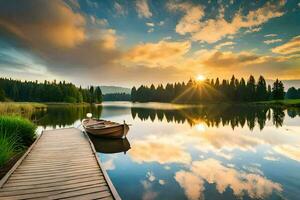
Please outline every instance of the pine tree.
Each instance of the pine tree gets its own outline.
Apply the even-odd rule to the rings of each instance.
[[[260,76],[257,84],[256,97],[258,101],[263,101],[268,100],[267,88],[266,87],[266,82],[263,76]]]
[[[255,93],[256,89],[255,80],[253,76],[251,75],[249,78],[248,82],[247,80],[247,87],[246,85],[247,89],[246,100],[249,101],[254,101],[255,99]]]
[[[276,80],[273,85],[272,92],[272,99],[277,100],[285,99],[284,98],[284,87],[282,82],[277,79]]]
[[[95,90],[95,103],[101,103],[102,101],[102,92],[99,86],[97,86]]]
[[[136,87],[133,87],[131,91],[131,101],[136,102],[137,101],[136,94],[137,96],[137,92]]]

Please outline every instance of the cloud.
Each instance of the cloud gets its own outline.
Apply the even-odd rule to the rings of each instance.
[[[147,172],[146,176],[150,182],[152,182],[156,180],[156,177],[155,177],[153,172],[152,171],[148,171],[150,172]]]
[[[286,43],[280,46],[278,46],[272,49],[273,54],[274,53],[281,54],[285,55],[295,53],[299,53],[300,51],[300,35],[298,36],[296,36]]]
[[[150,30],[149,28],[147,32],[150,33],[154,32],[154,28],[150,28]]]
[[[144,192],[142,198],[142,200],[152,200],[156,199],[159,193],[158,192],[154,192],[153,189],[152,183],[146,180],[141,182],[143,186]]]
[[[273,156],[265,156],[264,159],[266,160],[273,161],[277,161],[280,159]]]
[[[148,22],[145,24],[150,27],[154,27],[156,25],[154,23]]]
[[[204,10],[204,8],[200,5],[194,5],[190,3],[185,2],[183,3],[176,3],[172,1],[167,4],[167,8],[172,11],[176,11],[178,10],[184,13],[185,13],[176,26],[176,32],[182,35],[184,35],[187,33],[194,33],[198,31],[200,27],[200,22],[199,20],[205,15]]]
[[[152,17],[152,12],[150,10],[147,0],[137,0],[136,3],[136,8],[139,18],[148,18]]]
[[[99,25],[104,27],[108,25],[108,21],[105,19],[100,19],[92,15],[90,15],[90,20],[93,25]]]
[[[166,23],[164,21],[160,21],[158,24],[158,26],[162,26]]]
[[[59,75],[63,74],[64,78],[71,78],[80,75],[83,81],[86,78],[93,79],[110,74],[115,74],[117,77],[116,71],[120,70],[120,65],[115,64],[117,59],[121,58],[121,53],[116,48],[118,37],[115,30],[106,28],[108,22],[104,19],[99,19],[94,16],[87,15],[83,15],[74,11],[66,4],[62,1],[38,1],[30,0],[21,2],[12,0],[4,3],[1,0],[0,7],[0,28],[3,34],[7,37],[13,37],[16,42],[11,44],[14,48],[20,51],[26,51],[40,59],[40,65],[46,66],[49,73]],[[100,26],[90,26],[90,24],[96,24]],[[104,73],[103,67],[106,69]],[[18,45],[14,46],[17,42]]]
[[[293,160],[300,162],[300,145],[294,145],[285,144],[281,145],[278,145],[274,147],[274,149],[276,152],[281,154]]]
[[[182,149],[183,148],[179,145],[175,144],[170,144],[163,141],[148,139],[147,140],[139,141],[135,141],[132,146],[133,146],[132,150],[129,153],[131,157],[134,161],[138,163],[149,162],[157,162],[161,164],[174,163],[182,163],[189,164],[191,161],[191,156]]]
[[[98,3],[92,0],[86,0],[87,5],[90,7],[95,9],[99,7]]]
[[[205,15],[204,7],[200,5],[195,5],[191,3],[180,3],[170,2],[167,4],[167,8],[172,11],[176,11],[178,10],[184,13],[184,16],[181,18],[176,26],[176,32],[181,35],[185,35],[187,34],[191,36],[192,40],[197,41],[204,41],[209,43],[213,43],[229,35],[233,35],[237,33],[242,28],[250,28],[255,27],[261,25],[265,23],[270,19],[282,16],[285,13],[282,10],[284,3],[273,4],[269,2],[265,3],[262,7],[255,10],[249,11],[248,15],[243,15],[241,11],[240,11],[233,16],[231,21],[227,21],[224,17],[224,8],[219,9],[219,15],[215,19],[211,19],[203,20]]]
[[[122,5],[117,2],[114,2],[114,8],[117,15],[122,15],[122,16],[126,15],[127,12]]]
[[[276,34],[266,34],[268,35],[264,35],[264,37],[275,37],[279,35]]]
[[[264,63],[265,63],[272,60],[279,62],[281,60],[280,59],[268,56],[260,55],[256,54],[252,52],[243,52],[235,53],[230,51],[226,51],[222,52],[223,51],[213,50],[209,51],[203,50],[205,51],[196,52],[196,55],[198,55],[198,60],[194,60],[195,64],[201,64],[209,68],[226,68],[226,69],[234,67],[238,69],[239,68],[244,66],[257,64]]]
[[[208,150],[211,150],[217,154],[223,157],[221,150],[231,151],[235,149],[239,149],[241,151],[254,151],[256,146],[262,144],[262,141],[259,139],[245,135],[240,135],[237,137],[230,137],[230,133],[226,132],[219,132],[207,131],[203,133],[202,133],[200,139],[201,137],[201,145],[197,145],[199,150],[203,151],[204,152]],[[232,157],[230,154],[226,153],[224,157],[228,156]]]
[[[237,76],[248,76],[249,74],[253,74],[253,70],[258,73],[253,75],[263,74],[268,77],[272,78],[279,75],[288,77],[292,75],[295,76],[295,63],[296,57],[286,56],[279,56],[258,54],[252,51],[241,51],[241,52],[223,51],[219,50],[225,46],[229,47],[235,43],[231,41],[221,43],[215,46],[215,49],[210,50],[204,49],[197,51],[192,54],[187,53],[191,50],[191,43],[188,41],[173,42],[169,37],[154,43],[143,43],[132,47],[123,54],[122,64],[129,68],[140,66],[152,68],[156,68],[160,70],[164,68],[169,68],[170,72],[174,72],[178,73],[182,76],[188,77],[201,72],[213,76],[228,77],[232,75],[232,71],[235,71]]]
[[[161,185],[165,185],[165,180],[159,179],[159,184]]]
[[[233,168],[224,166],[218,161],[214,159],[208,159],[201,161],[195,161],[192,163],[190,171],[186,171],[182,170],[176,173],[174,178],[180,185],[184,189],[186,194],[189,199],[203,199],[203,192],[205,188],[204,181],[208,182],[210,184],[215,184],[216,188],[219,193],[224,193],[227,188],[231,188],[235,196],[241,198],[246,194],[253,198],[263,199],[268,197],[274,192],[272,191],[282,192],[283,190],[281,185],[270,180],[259,174],[253,173],[247,173],[243,171],[239,171]]]
[[[114,159],[110,159],[102,163],[104,168],[107,170],[114,170],[116,168],[114,163],[113,160]]]
[[[62,48],[70,48],[82,43],[86,38],[85,27],[86,20],[81,14],[73,12],[71,8],[68,5],[61,1],[45,1],[47,2],[29,0],[25,2],[13,1],[5,2],[1,1],[0,6],[0,27],[17,37],[27,44],[33,46],[46,46]],[[12,6],[17,5],[19,6]]]
[[[25,1],[10,0],[12,1],[0,1],[0,26],[1,38],[9,43],[11,47],[21,52],[27,52],[27,57],[31,57],[35,61],[29,62],[19,59],[9,63],[4,58],[1,67],[3,76],[22,77],[22,71],[33,75],[24,76],[34,80],[43,76],[34,77],[33,74],[43,74],[45,79],[50,78],[64,79],[86,86],[88,79],[90,84],[106,83],[130,86],[134,84],[142,84],[151,82],[158,83],[163,83],[187,79],[200,71],[208,74],[223,76],[223,74],[232,74],[232,70],[236,70],[237,75],[252,73],[250,69],[273,77],[279,74],[283,77],[291,77],[299,78],[296,62],[296,55],[263,56],[250,52],[235,52],[215,50],[204,50],[200,53],[193,55],[190,40],[175,41],[176,37],[166,37],[156,42],[139,43],[129,47],[122,48],[123,37],[120,36],[118,31],[109,27],[110,25],[107,19],[99,18],[94,14],[82,12],[77,5],[78,1],[47,1],[43,2],[31,0]],[[205,14],[202,6],[195,6],[190,9],[191,3],[175,3],[170,10],[184,12],[178,24],[178,31],[186,30],[186,34],[194,35],[210,23],[202,22]],[[153,24],[157,29],[166,22],[158,21]],[[151,14],[147,1],[138,1],[137,4],[145,4]],[[119,9],[117,5],[113,3],[113,9]],[[86,5],[84,1],[80,1],[80,6]],[[229,33],[225,38],[234,37]],[[38,66],[42,66],[41,70],[37,70]],[[149,32],[153,31],[150,24]],[[215,68],[222,69],[216,72]],[[92,4],[96,1],[88,1]],[[200,22],[201,28],[197,28]],[[193,21],[192,25],[187,23]],[[29,63],[32,67],[28,68]],[[220,19],[216,17],[215,21]]]
[[[245,34],[249,33],[258,32],[263,28],[259,27],[256,27],[258,28],[250,28],[250,29],[245,31]]]
[[[147,66],[153,67],[154,66],[159,66],[166,67],[167,64],[171,62],[171,63],[176,59],[180,58],[190,50],[191,44],[189,41],[175,42],[168,41],[164,40],[162,40],[156,43],[145,43],[137,45],[127,51],[124,56],[124,60],[133,64],[143,64]]]
[[[76,0],[66,0],[67,3],[72,7],[78,9],[80,9],[80,5],[78,1]]]
[[[184,190],[185,193],[188,198],[188,199],[193,200],[204,199],[203,195],[204,187],[204,183],[203,179],[200,179],[192,173],[190,172],[183,171],[179,171],[178,173],[177,171],[174,178]]]
[[[280,42],[283,40],[281,39],[273,39],[269,40],[265,40],[264,43],[266,44],[270,44]]]
[[[215,46],[215,49],[220,49],[225,46],[231,46],[237,43],[233,42],[230,41],[228,42],[221,43]]]

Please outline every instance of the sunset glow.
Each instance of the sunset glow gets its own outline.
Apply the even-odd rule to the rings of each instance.
[[[291,80],[300,85],[300,42],[300,5],[295,1],[228,1],[202,1],[182,0],[178,1],[170,0],[157,1],[151,0],[124,1],[108,0],[99,1],[93,0],[64,0],[36,2],[35,0],[21,1],[1,1],[0,10],[0,75],[25,80],[65,80],[86,86],[90,84],[85,80],[97,84],[130,86],[144,84],[156,84],[181,81],[186,81],[200,71],[208,77],[213,78],[228,79],[234,74],[237,78],[263,75],[268,80]],[[203,77],[197,77],[201,82]]]
[[[199,74],[196,78],[197,81],[204,81],[206,79],[205,76],[200,74],[200,76]]]

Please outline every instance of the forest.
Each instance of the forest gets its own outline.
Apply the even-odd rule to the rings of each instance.
[[[103,97],[103,101],[131,101],[131,95],[126,93],[107,93],[109,94],[104,94]]]
[[[30,81],[22,81],[4,78],[0,78],[0,101],[5,101],[28,102],[58,102],[79,103],[83,102],[90,103],[98,103],[102,102],[102,94],[101,90],[99,86],[91,86],[87,88],[76,87],[74,84],[63,81],[58,82],[58,83],[54,80],[53,82],[45,81],[42,83]]]
[[[131,93],[132,101],[137,102],[151,102],[149,101],[162,102],[187,103],[218,102],[246,102],[263,101],[284,99],[286,94],[285,93],[283,83],[277,79],[272,85],[267,85],[265,78],[261,75],[257,80],[251,75],[246,82],[245,78],[238,79],[233,75],[230,80],[223,79],[221,82],[219,78],[213,79],[207,79],[203,81],[189,80],[186,84],[185,82],[172,84],[168,83],[165,87],[161,84],[156,87],[152,84],[150,87],[142,85],[139,88],[133,87]],[[295,91],[300,94],[300,90],[299,89]]]

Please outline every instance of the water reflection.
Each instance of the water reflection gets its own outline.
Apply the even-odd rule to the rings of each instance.
[[[201,125],[201,122],[205,123],[207,127],[216,127],[230,125],[233,129],[237,127],[243,127],[246,125],[251,131],[257,125],[261,130],[265,127],[266,121],[272,119],[273,124],[277,127],[282,126],[285,117],[284,108],[280,107],[251,106],[231,106],[210,106],[194,107],[171,110],[170,109],[166,110],[158,109],[160,110],[153,109],[132,107],[131,112],[133,119],[138,118],[144,121],[149,119],[152,121],[158,120],[162,122],[165,118],[167,122],[174,122],[182,124],[186,122],[192,126],[196,125],[199,129],[203,129],[203,125]],[[294,117],[300,114],[299,109],[291,109],[287,111],[289,115]]]
[[[211,184],[215,184],[217,190],[220,194],[224,194],[226,190],[230,188],[233,192],[234,196],[241,198],[246,195],[254,199],[264,199],[268,197],[274,192],[280,193],[283,189],[281,184],[272,181],[264,177],[263,175],[254,173],[249,173],[242,171],[237,170],[231,167],[224,166],[220,161],[211,158],[206,160],[196,161],[192,162],[190,169],[186,171],[182,170],[176,172],[175,177],[176,180],[184,190],[186,194],[189,199],[204,199],[203,191],[205,190],[205,182]]]
[[[279,107],[247,106],[207,106],[197,107],[164,105],[160,104],[142,105],[126,104],[120,105],[110,105],[86,107],[50,107],[46,110],[35,112],[29,116],[43,127],[69,126],[85,117],[86,112],[92,112],[94,116],[118,122],[125,120],[132,125],[128,134],[128,140],[113,140],[93,139],[98,154],[111,179],[122,199],[222,199],[297,199],[300,195],[300,133],[300,108],[286,109]]]
[[[116,139],[102,138],[96,137],[90,134],[89,135],[89,136],[94,146],[96,151],[100,153],[110,153],[108,154],[124,152],[124,154],[131,148],[130,145],[130,144],[127,138]]]
[[[48,127],[53,127],[53,128],[57,127],[59,128],[69,126],[74,124],[77,120],[81,120],[86,117],[86,113],[92,113],[94,117],[99,118],[101,117],[102,107],[100,106],[49,106],[47,109],[39,110],[33,113],[29,118],[39,126],[41,126],[45,128]]]

